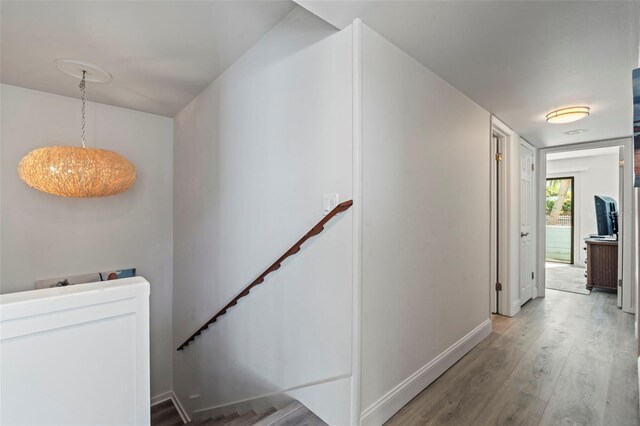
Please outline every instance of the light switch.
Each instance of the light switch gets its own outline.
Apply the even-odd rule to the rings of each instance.
[[[339,194],[337,193],[325,193],[327,194],[323,194],[323,215],[326,215],[338,205],[339,201]]]

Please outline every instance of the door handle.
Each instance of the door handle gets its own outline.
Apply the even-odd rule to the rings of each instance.
[[[529,232],[525,233],[521,232],[521,237],[524,237],[529,235]]]

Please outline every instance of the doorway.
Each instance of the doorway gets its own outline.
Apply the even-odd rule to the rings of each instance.
[[[574,176],[569,177],[547,177],[545,189],[546,194],[545,205],[546,242],[545,251],[545,262],[558,263],[573,265],[575,263],[574,254],[574,225],[575,221]]]
[[[613,140],[540,149],[540,168],[539,183],[544,190],[538,190],[539,209],[538,220],[540,228],[544,227],[545,232],[540,232],[538,238],[538,275],[545,284],[539,287],[539,296],[545,295],[545,289],[569,291],[573,293],[588,294],[592,291],[606,291],[618,294],[618,305],[626,312],[635,312],[635,293],[632,285],[633,269],[633,247],[624,243],[632,238],[634,224],[627,215],[625,208],[632,198],[632,170],[624,165],[624,159],[632,155],[631,139]],[[614,276],[607,288],[587,286],[589,249],[605,250],[604,245],[615,246],[606,248],[618,261],[610,261]],[[603,235],[599,228],[596,198],[615,199],[619,219],[617,235]],[[553,280],[574,281],[574,290],[562,288],[557,289]],[[597,270],[591,263],[591,273]],[[589,275],[592,283],[595,276]],[[625,286],[625,281],[631,285]]]
[[[503,289],[503,284],[505,273],[504,261],[505,239],[505,228],[504,223],[505,217],[505,200],[506,198],[504,193],[505,181],[504,155],[505,151],[505,136],[498,132],[493,132],[491,140],[491,149],[492,157],[491,178],[492,182],[491,201],[492,230],[491,235],[492,256],[491,275],[491,314],[503,313],[504,309],[504,302],[501,297]]]
[[[519,136],[493,116],[491,122],[490,154],[491,198],[490,206],[491,210],[490,281],[487,295],[490,299],[490,312],[513,317],[520,309],[520,283],[519,252],[520,244],[528,239],[521,239],[518,225],[520,218],[519,180],[521,163],[520,147],[521,143]],[[527,159],[531,168],[535,160],[535,148],[530,147],[531,155]],[[533,230],[537,229],[533,207],[530,216]],[[530,188],[537,187],[532,172],[530,182]],[[529,232],[531,240],[535,240],[536,232]],[[538,254],[532,249],[533,259]],[[534,273],[532,268],[528,276]],[[532,266],[537,265],[533,261]]]

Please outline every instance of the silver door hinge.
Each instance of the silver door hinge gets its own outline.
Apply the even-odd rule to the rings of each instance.
[[[531,166],[531,170],[534,171],[535,170],[535,166],[532,162]]]
[[[624,280],[620,279],[618,281],[618,285],[621,289],[623,286],[623,281]]]
[[[495,284],[495,287],[496,291],[502,291],[502,284],[498,282],[498,283]]]
[[[531,276],[532,281],[535,277],[534,272],[532,272],[531,275]]]
[[[495,160],[498,161],[502,161],[503,159],[503,154],[501,153],[496,153],[495,156]]]

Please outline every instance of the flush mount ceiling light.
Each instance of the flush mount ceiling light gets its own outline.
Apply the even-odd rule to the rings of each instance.
[[[589,131],[589,129],[574,129],[576,130],[572,130],[565,132],[564,133],[564,134],[569,135],[577,135],[582,134]]]
[[[553,111],[546,115],[546,119],[548,123],[557,124],[561,124],[573,122],[588,116],[590,112],[590,108],[585,106],[580,106],[574,107],[565,108]]]
[[[81,80],[79,87],[82,94],[81,146],[50,146],[36,149],[28,153],[19,163],[18,174],[27,185],[44,192],[61,196],[86,198],[112,195],[127,190],[136,181],[136,169],[125,157],[115,152],[96,148],[86,148],[85,143],[86,82],[107,82],[111,80],[110,74],[90,64],[74,60],[61,60],[56,62],[60,70]]]

